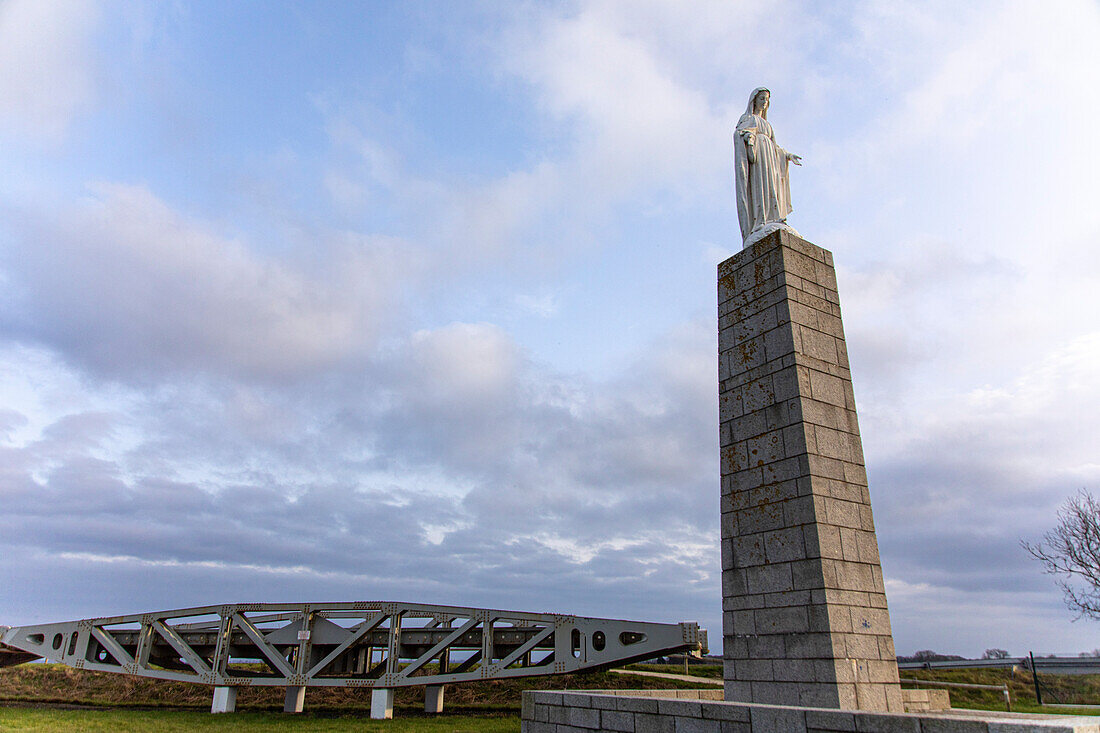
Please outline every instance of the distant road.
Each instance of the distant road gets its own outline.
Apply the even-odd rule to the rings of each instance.
[[[1020,667],[1030,670],[1030,659],[1026,657],[1018,658],[1011,657],[1003,659],[995,659],[901,662],[897,666],[902,670],[931,669],[1009,668]],[[1035,662],[1036,670],[1041,673],[1076,675],[1083,674],[1100,674],[1100,657],[1036,657]]]

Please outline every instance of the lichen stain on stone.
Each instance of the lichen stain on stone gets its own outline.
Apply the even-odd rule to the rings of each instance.
[[[758,349],[758,346],[755,340],[750,340],[739,344],[737,348],[740,353],[740,363],[743,365],[747,364],[752,361],[756,354]]]

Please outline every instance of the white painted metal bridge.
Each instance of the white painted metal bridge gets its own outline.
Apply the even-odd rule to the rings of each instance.
[[[483,680],[567,673],[615,666],[677,652],[706,651],[706,632],[695,623],[666,624],[489,609],[391,602],[285,604],[269,603],[220,605],[20,627],[0,627],[0,667],[43,657],[75,668],[213,685],[212,713],[234,711],[239,686],[286,687],[286,712],[301,712],[307,687],[337,686],[372,689],[371,718],[391,718],[395,687],[425,686],[425,710],[442,712],[444,685]]]

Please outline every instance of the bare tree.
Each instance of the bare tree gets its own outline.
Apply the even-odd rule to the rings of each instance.
[[[1060,576],[1056,581],[1064,593],[1067,606],[1078,614],[1078,619],[1084,616],[1100,620],[1100,501],[1083,489],[1075,496],[1068,500],[1058,512],[1058,525],[1044,535],[1043,541],[1035,545],[1025,542],[1020,543],[1026,550],[1043,564],[1045,572]]]
[[[985,650],[982,656],[982,659],[991,660],[995,659],[999,660],[1008,658],[1009,654],[1007,650],[995,648]]]

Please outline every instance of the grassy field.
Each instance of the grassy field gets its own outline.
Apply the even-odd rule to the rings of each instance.
[[[429,718],[401,715],[390,721],[371,721],[362,715],[326,715],[311,712],[293,716],[271,712],[242,712],[229,715],[214,715],[204,712],[168,709],[156,710],[125,710],[111,709],[71,710],[0,707],[0,731],[25,733],[118,733],[155,731],[159,733],[172,733],[190,731],[233,731],[237,733],[248,733],[252,731],[284,731],[298,733],[344,733],[350,731],[384,731],[391,733],[515,733],[521,729],[518,714],[512,713],[494,716],[447,713]]]
[[[394,721],[372,721],[368,720],[370,691],[339,688],[318,688],[307,691],[306,713],[294,716],[282,714],[283,688],[239,688],[237,712],[231,715],[209,715],[211,687],[146,679],[115,674],[81,671],[57,664],[27,664],[0,670],[0,731],[78,733],[168,731],[291,731],[299,733],[381,730],[393,733],[481,733],[518,732],[522,690],[532,689],[693,689],[692,683],[605,673],[553,676],[447,686],[445,712],[440,717],[423,714],[423,688],[401,688],[396,691]]]
[[[900,677],[951,682],[992,685],[1008,685],[1012,702],[1012,711],[1091,715],[1100,714],[1098,710],[1083,709],[1067,710],[1039,706],[1036,702],[1031,673],[1023,670],[1013,673],[1008,669],[983,669],[951,670],[939,669],[935,670],[903,670]],[[1100,675],[1059,675],[1039,674],[1045,701],[1072,704],[1091,705],[1100,704]],[[998,710],[1004,710],[1003,697],[999,691],[971,690],[952,688],[950,694],[953,707]],[[903,682],[903,687],[919,687],[916,685],[908,685]]]
[[[369,721],[369,691],[337,688],[309,690],[303,715],[282,715],[283,690],[279,688],[240,688],[237,714],[216,716],[208,713],[212,689],[206,686],[158,681],[112,674],[80,671],[58,664],[29,664],[0,670],[0,727],[1,731],[79,733],[155,731],[279,731],[341,733],[345,731],[379,730],[394,733],[518,732],[521,696],[523,689],[670,689],[698,687],[694,683],[609,673],[592,673],[448,686],[446,693],[446,713],[429,717],[422,712],[423,690],[416,687],[397,690],[394,721]],[[1030,673],[990,670],[918,670],[902,672],[903,677],[993,685],[1009,684],[1014,711],[1097,715],[1100,711],[1055,709],[1036,706]],[[1100,676],[1041,675],[1049,701],[1085,704],[1100,704]],[[1004,710],[1000,692],[950,689],[953,707]],[[721,678],[720,666],[692,665],[689,671],[693,676]],[[683,674],[683,665],[631,665],[631,669]]]

